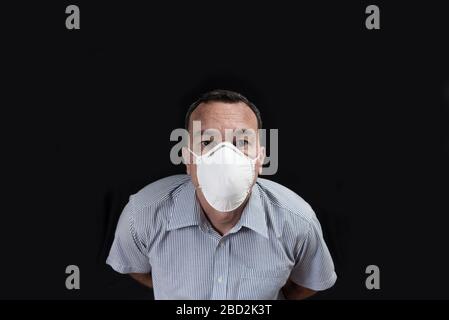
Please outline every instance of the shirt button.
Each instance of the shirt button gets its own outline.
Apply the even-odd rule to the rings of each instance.
[[[219,277],[218,279],[218,283],[221,283],[223,281],[222,277]]]

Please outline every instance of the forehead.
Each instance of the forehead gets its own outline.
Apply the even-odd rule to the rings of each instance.
[[[256,131],[258,124],[256,115],[249,106],[242,102],[235,103],[231,103],[210,101],[206,103],[202,103],[191,113],[190,121],[201,121],[201,130],[212,129],[223,130],[228,129],[252,129]]]

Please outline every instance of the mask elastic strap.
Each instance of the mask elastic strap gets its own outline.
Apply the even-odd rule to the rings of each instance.
[[[191,148],[187,148],[188,151],[196,158],[200,157],[198,156],[191,150],[189,149]],[[194,184],[195,191],[199,189],[201,189],[201,185],[195,186]]]
[[[195,158],[196,159],[197,159],[201,156],[196,155],[191,149],[187,147],[187,149]]]
[[[255,163],[260,157],[261,155],[261,153],[260,150],[257,156],[258,157],[253,158],[255,159],[250,158],[251,161]]]

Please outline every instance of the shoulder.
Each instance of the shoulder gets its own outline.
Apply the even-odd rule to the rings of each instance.
[[[145,233],[151,230],[157,229],[165,225],[170,215],[175,203],[175,200],[180,191],[190,180],[190,176],[186,175],[173,175],[153,182],[149,184],[136,193],[130,196],[127,206],[128,214],[131,222],[138,233],[144,232]]]
[[[279,233],[281,234],[286,231],[296,233],[300,236],[304,236],[312,228],[320,225],[311,206],[300,196],[290,189],[276,182],[266,179],[258,178],[257,183],[261,192],[264,202],[273,225],[277,228]]]
[[[274,206],[278,207],[285,210],[289,214],[295,217],[302,218],[306,220],[309,220],[315,217],[313,210],[309,204],[300,196],[290,189],[276,182],[266,179],[258,178],[257,182],[265,196],[266,196],[266,200],[270,202]]]
[[[166,177],[153,182],[147,185],[137,192],[137,193],[130,196],[130,201],[135,209],[133,210],[138,210],[150,207],[155,207],[174,198],[181,186],[190,181],[190,176],[183,174],[179,174]]]

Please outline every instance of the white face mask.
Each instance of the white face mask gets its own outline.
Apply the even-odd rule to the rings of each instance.
[[[224,142],[217,145],[205,154],[201,156],[197,156],[189,149],[190,152],[196,157],[197,175],[199,183],[199,187],[207,201],[212,207],[218,211],[223,212],[231,211],[237,208],[245,201],[254,181],[255,175],[255,163],[258,157],[254,159],[248,157],[231,143]]]

